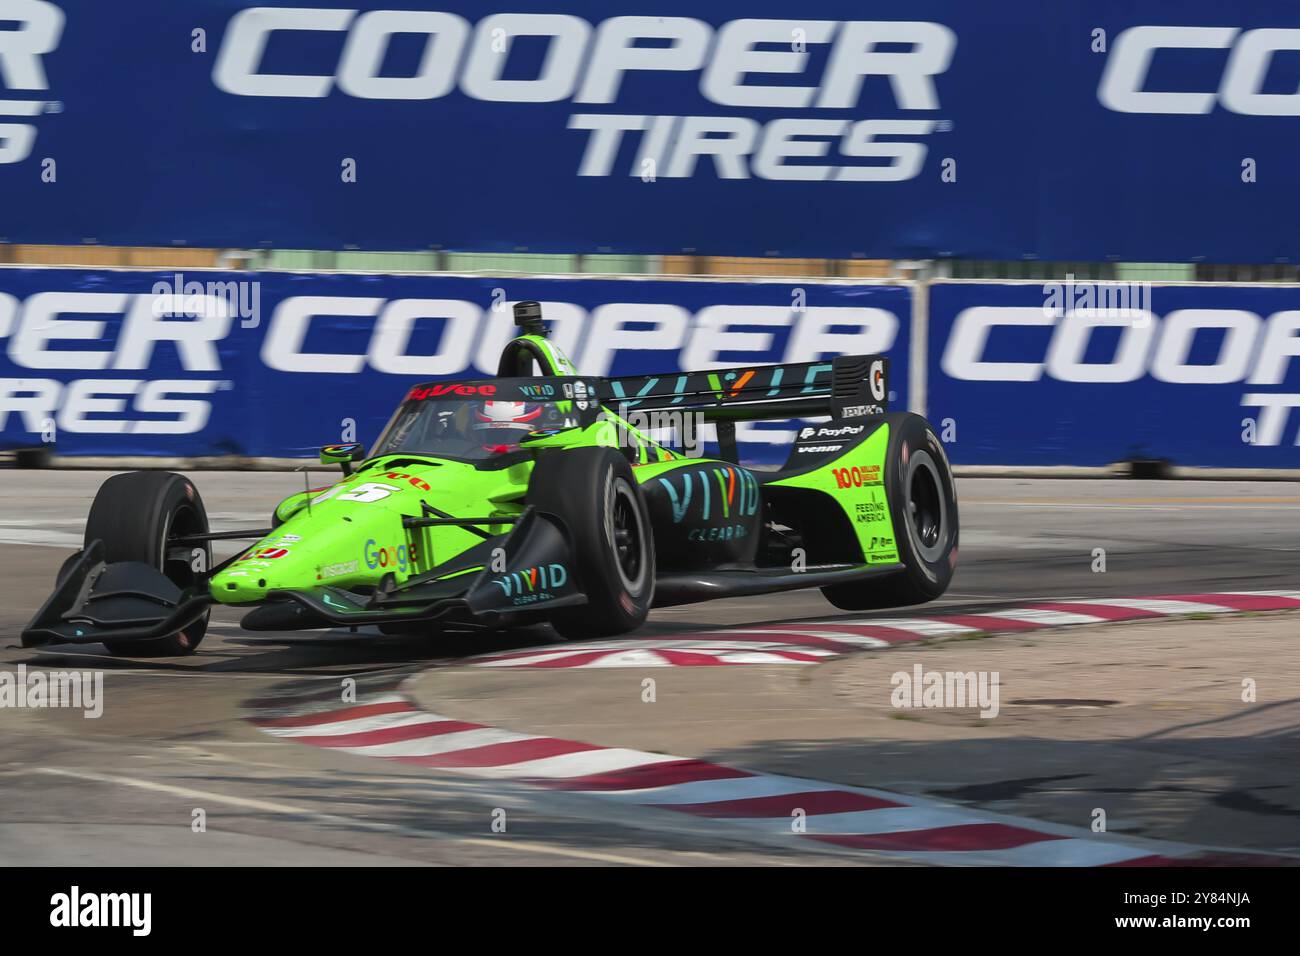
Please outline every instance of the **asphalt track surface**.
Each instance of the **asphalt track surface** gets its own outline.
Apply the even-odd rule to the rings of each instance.
[[[649,749],[711,759],[708,732],[683,732],[679,714],[645,708],[639,694],[642,672],[509,672],[457,683],[457,657],[555,642],[545,627],[499,634],[397,640],[341,634],[250,635],[238,632],[236,612],[219,611],[198,655],[139,663],[107,658],[99,647],[23,650],[17,634],[50,589],[60,562],[80,544],[85,513],[106,472],[27,472],[0,470],[0,668],[92,668],[106,673],[105,716],[88,721],[75,711],[0,710],[0,864],[565,865],[570,864],[848,864],[874,861],[870,854],[842,855],[806,845],[742,840],[704,821],[669,824],[627,808],[425,768],[406,767],[270,738],[248,722],[249,702],[337,688],[346,676],[370,681],[426,669],[435,677],[420,686],[440,712],[504,725],[537,708],[570,712],[575,729],[593,735],[634,707]],[[1041,599],[1122,597],[1206,592],[1300,590],[1300,484],[1278,482],[965,479],[959,483],[962,535],[958,573],[948,594],[924,613],[975,613]],[[839,614],[815,590],[660,610],[636,637],[687,634],[725,626],[864,618]],[[1280,761],[1289,776],[1268,780],[1273,799],[1261,825],[1197,843],[1295,851],[1300,845],[1295,711],[1270,731],[1269,761]],[[217,531],[264,526],[275,501],[301,487],[300,474],[203,472],[194,476]],[[975,807],[990,798],[977,785],[1034,776],[1030,765],[939,774],[932,764],[878,785],[939,793]],[[731,711],[771,689],[777,669],[760,666],[719,668],[697,689],[713,707]],[[779,769],[847,783],[860,776],[862,755],[842,747],[818,748],[817,722],[803,725],[807,753]],[[762,763],[765,741],[756,738],[743,751],[750,763]],[[1039,799],[1032,811],[1050,819],[1054,804]],[[1224,619],[1215,634],[1232,637],[1232,619]],[[610,694],[610,681],[622,679],[626,693]],[[1163,837],[1194,838],[1174,826]],[[1104,696],[1095,688],[1080,688],[1079,697]],[[961,760],[961,751],[947,749],[943,761]],[[942,787],[959,777],[966,791]]]

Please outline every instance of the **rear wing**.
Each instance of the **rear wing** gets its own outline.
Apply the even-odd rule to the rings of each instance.
[[[597,396],[603,405],[616,413],[672,410],[701,413],[706,421],[729,422],[831,415],[837,419],[856,419],[885,413],[889,404],[889,359],[878,356],[840,356],[828,361],[743,367],[603,379],[597,386]]]

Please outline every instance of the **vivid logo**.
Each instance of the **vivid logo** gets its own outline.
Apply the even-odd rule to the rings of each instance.
[[[535,566],[508,574],[494,579],[492,583],[500,587],[506,597],[514,599],[516,604],[528,598],[541,599],[564,587],[568,581],[568,571],[562,564],[553,563],[548,565]]]
[[[658,480],[667,492],[671,504],[674,523],[680,523],[690,514],[693,499],[699,501],[700,511],[699,520],[710,521],[714,516],[724,520],[734,516],[751,516],[757,513],[759,500],[758,481],[752,473],[740,467],[725,467],[686,472]],[[680,492],[675,483],[679,479],[681,483]]]

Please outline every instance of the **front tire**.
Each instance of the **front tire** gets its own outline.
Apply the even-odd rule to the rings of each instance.
[[[84,538],[85,546],[98,539],[105,547],[105,562],[139,561],[156,568],[182,589],[194,586],[211,564],[211,545],[168,547],[169,539],[185,535],[204,534],[210,530],[205,508],[196,488],[186,477],[169,472],[137,471],[111,476],[100,488],[89,511]],[[154,640],[114,642],[106,645],[111,655],[139,657],[181,656],[193,653],[205,635],[209,618],[207,614],[178,633]]]
[[[941,596],[949,585],[956,566],[959,527],[954,475],[939,440],[925,418],[908,412],[887,415],[886,419],[890,432],[884,471],[885,487],[899,555],[904,568],[900,573],[821,588],[824,595],[833,606],[848,611],[874,610],[926,603]]]
[[[584,448],[543,454],[533,472],[527,503],[560,519],[569,537],[574,565],[588,599],[587,606],[558,610],[550,619],[559,634],[571,639],[617,635],[636,629],[644,622],[654,598],[655,558],[651,528],[645,503],[627,460],[615,450],[607,448]]]

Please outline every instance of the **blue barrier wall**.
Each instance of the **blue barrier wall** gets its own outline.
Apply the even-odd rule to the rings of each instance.
[[[110,271],[0,268],[0,445],[36,445],[53,419],[59,453],[70,455],[199,455],[306,456],[326,442],[374,439],[405,391],[417,381],[494,374],[502,345],[514,334],[511,301],[540,299],[556,339],[587,375],[630,374],[817,359],[843,353],[885,353],[892,358],[891,400],[898,409],[907,406],[911,289],[873,284],[393,276],[332,274]],[[793,435],[778,425],[741,426],[742,451],[755,463],[783,460]]]
[[[892,407],[908,405],[912,291],[904,286],[864,284],[314,274],[0,269],[0,446],[37,444],[53,420],[59,453],[73,455],[197,455],[302,456],[345,435],[372,441],[405,389],[415,381],[493,374],[501,346],[513,332],[510,301],[542,299],[556,337],[587,375],[626,374],[815,359],[846,352],[884,352],[892,357]],[[1100,465],[1136,458],[1167,458],[1180,465],[1243,468],[1300,468],[1300,287],[1194,286],[935,282],[929,288],[926,406],[956,465]],[[780,461],[791,433],[779,424],[744,427],[745,455],[754,462]]]
[[[717,0],[705,5],[677,0],[552,0],[497,4],[474,0],[135,0],[128,4],[64,0],[5,0],[0,48],[0,238],[13,242],[244,247],[627,253],[907,258],[954,256],[1007,259],[1264,262],[1300,261],[1300,179],[1294,175],[1295,120],[1300,114],[1300,5],[1271,0],[1225,7],[1221,0],[1005,0],[993,5],[951,0],[866,5],[852,0]]]
[[[971,283],[932,284],[929,297],[928,415],[943,430],[950,423],[953,440],[946,446],[955,465],[1103,465],[1136,458],[1167,458],[1180,465],[1244,468],[1300,468],[1300,286],[1122,286]]]

